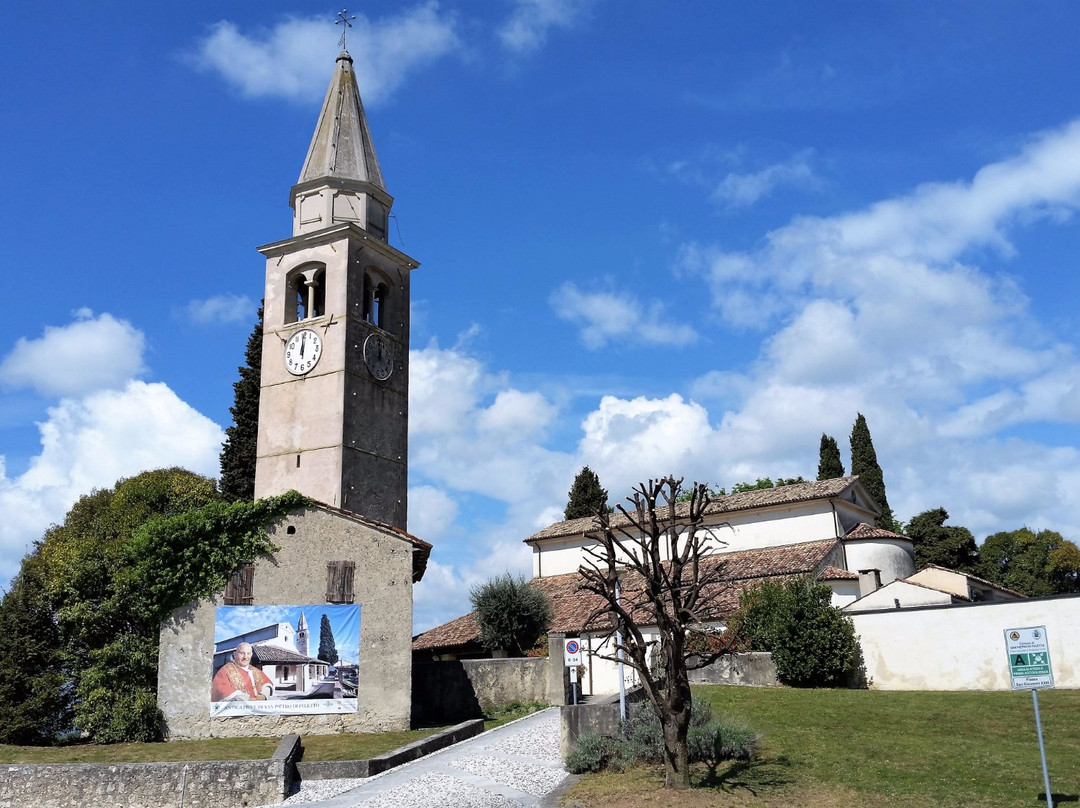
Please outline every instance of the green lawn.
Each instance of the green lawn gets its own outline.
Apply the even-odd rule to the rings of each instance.
[[[901,692],[722,687],[696,688],[694,697],[709,699],[715,712],[740,718],[763,734],[762,755],[754,764],[731,767],[718,782],[698,789],[680,805],[785,806],[948,806],[952,808],[1029,808],[1042,804],[1043,786],[1031,692],[973,693]],[[1080,691],[1041,691],[1040,701],[1052,791],[1068,805],[1080,797]],[[607,775],[589,776],[564,798],[564,805],[653,805],[646,795],[661,783],[653,772],[641,771],[621,780]]]

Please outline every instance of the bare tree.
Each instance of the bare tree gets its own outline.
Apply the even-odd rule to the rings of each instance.
[[[663,727],[667,788],[686,788],[690,786],[687,735],[690,721],[692,698],[687,670],[707,664],[722,653],[689,653],[687,646],[688,635],[710,632],[706,624],[717,617],[710,604],[722,577],[721,564],[706,559],[726,543],[715,540],[713,528],[704,525],[705,510],[710,501],[709,488],[696,482],[680,503],[683,479],[667,478],[637,484],[628,500],[633,509],[618,505],[616,511],[597,514],[597,528],[587,535],[598,543],[585,551],[588,559],[578,570],[584,579],[582,588],[599,596],[603,601],[585,625],[610,618],[610,634],[622,637],[614,642],[615,655],[624,650],[625,663],[633,668]]]

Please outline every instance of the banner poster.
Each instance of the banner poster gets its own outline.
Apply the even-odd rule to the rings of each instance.
[[[360,605],[319,604],[294,606],[220,606],[216,608],[215,631],[215,650],[210,685],[210,716],[333,714],[356,712],[360,639]]]

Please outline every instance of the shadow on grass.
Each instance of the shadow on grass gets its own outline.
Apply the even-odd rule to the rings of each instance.
[[[745,761],[737,761],[720,770],[718,766],[712,764],[695,786],[701,788],[707,788],[730,792],[744,790],[756,797],[760,790],[785,786],[793,783],[793,778],[790,774],[791,761],[785,756]]]
[[[1052,792],[1053,803],[1055,806],[1061,803],[1073,803],[1080,802],[1080,795],[1072,794],[1061,794]],[[1040,803],[1045,803],[1045,792],[1039,792],[1037,798]]]

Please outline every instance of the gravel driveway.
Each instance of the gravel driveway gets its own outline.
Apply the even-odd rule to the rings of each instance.
[[[290,806],[319,806],[323,808],[343,808],[348,805],[369,808],[514,808],[518,806],[541,806],[544,798],[559,787],[567,777],[559,752],[559,708],[549,708],[374,777],[356,780],[304,781],[300,790],[282,804]]]

